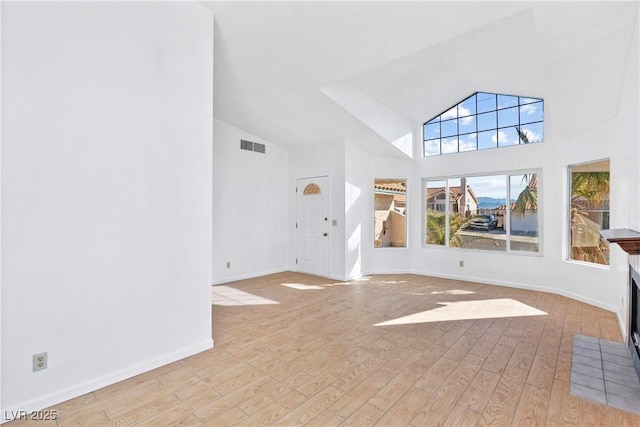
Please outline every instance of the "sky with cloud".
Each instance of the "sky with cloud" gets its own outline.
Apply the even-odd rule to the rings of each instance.
[[[500,175],[466,176],[466,185],[469,186],[477,197],[490,197],[500,199],[507,199],[507,186],[510,186],[510,199],[516,199],[520,193],[527,185],[527,178],[522,174],[515,174],[511,175],[500,174]],[[445,180],[431,180],[427,182],[427,188],[436,188],[444,186]],[[461,177],[447,178],[449,187],[459,187],[461,184]]]

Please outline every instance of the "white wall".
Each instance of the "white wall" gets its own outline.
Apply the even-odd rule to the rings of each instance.
[[[640,116],[640,105],[639,101],[640,83],[638,78],[640,61],[639,30],[636,25],[634,41],[630,49],[630,57],[627,64],[625,84],[621,95],[620,112],[617,125],[620,130],[619,136],[613,142],[616,148],[616,152],[611,159],[611,180],[616,183],[616,194],[612,194],[611,209],[611,228],[629,228],[640,232],[640,126],[638,120]],[[618,312],[626,337],[628,322],[628,316],[629,296],[625,289],[619,300]],[[617,252],[618,268],[626,270],[625,259],[635,266],[636,270],[640,270],[640,256],[624,256],[617,245],[610,245]]]
[[[345,197],[346,193],[345,186],[345,141],[334,141],[290,151],[289,183],[289,210],[290,214],[289,235],[289,266],[290,270],[296,270],[295,260],[296,256],[295,231],[296,213],[296,200],[295,185],[297,179],[310,177],[329,176],[330,194],[329,208],[331,221],[335,220],[337,225],[331,225],[329,232],[329,273],[331,278],[339,280],[345,280],[347,276],[345,262]]]
[[[211,347],[211,274],[213,46],[213,15],[197,3],[2,2],[2,30],[2,406],[5,411],[34,410],[54,404]],[[32,373],[32,354],[48,351],[48,369]]]
[[[368,155],[361,147],[353,143],[345,142],[345,204],[345,276],[349,279],[356,279],[361,277],[363,273],[364,253],[366,245],[373,245],[374,235],[373,231],[374,223],[373,219],[374,207],[373,182],[370,178]]]
[[[638,176],[640,176],[640,125],[638,119],[640,115],[640,105],[638,101],[640,89],[640,82],[638,78],[640,61],[639,30],[636,25],[634,41],[630,48],[630,56],[627,64],[626,79],[621,95],[620,112],[618,119],[618,125],[621,132],[619,138],[614,141],[618,150],[612,161],[616,163],[615,167],[619,173],[619,177],[622,183],[619,189],[626,196],[626,202],[619,207],[622,217],[622,222],[626,223],[626,227],[640,231],[640,188]]]
[[[288,152],[273,144],[216,119],[214,123],[213,140],[213,162],[214,166],[213,185],[214,210],[213,215],[213,282],[220,283],[287,270],[288,241],[290,224],[289,213],[289,191]],[[265,144],[265,154],[240,149],[240,139]],[[232,267],[226,268],[228,261]]]

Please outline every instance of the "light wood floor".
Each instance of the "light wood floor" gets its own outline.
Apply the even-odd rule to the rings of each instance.
[[[573,332],[621,342],[615,314],[559,295],[412,275],[374,276],[358,282],[342,283],[295,273],[283,273],[227,284],[233,287],[280,303],[276,305],[213,306],[213,334],[216,348],[55,406],[58,426],[68,426],[263,425],[298,426],[373,425],[382,426],[497,425],[640,426],[640,417],[568,394]],[[520,317],[498,317],[509,307],[521,310],[534,308],[548,314]],[[375,324],[430,310],[423,319],[382,327]],[[493,318],[459,319],[472,313],[477,300],[484,300],[485,312]],[[27,422],[10,422],[7,426],[22,426]],[[453,316],[451,320],[437,320],[448,313]],[[37,426],[56,425],[38,421]]]

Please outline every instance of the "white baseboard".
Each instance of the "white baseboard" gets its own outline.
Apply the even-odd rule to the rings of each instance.
[[[275,269],[257,272],[226,277],[214,280],[212,284],[213,285],[225,284],[236,281],[249,279],[283,272],[287,271],[291,271],[289,268],[284,267]]]
[[[365,275],[380,274],[412,274],[450,279],[493,285],[551,293],[567,297],[591,305],[595,306],[614,313],[618,320],[622,336],[626,336],[626,329],[623,325],[624,321],[619,310],[616,306],[609,304],[561,289],[552,287],[546,287],[517,282],[493,280],[481,278],[459,275],[444,274],[412,270],[408,271],[394,271],[387,270],[383,271],[370,271]]]
[[[38,398],[17,404],[7,408],[3,408],[0,423],[11,421],[10,416],[14,413],[14,417],[23,414],[41,410],[113,384],[132,377],[168,364],[203,351],[213,348],[214,344],[213,339],[209,339],[204,341],[176,351],[160,356],[112,373],[93,379],[89,381],[71,386]]]
[[[523,283],[508,281],[504,281],[473,277],[457,275],[438,274],[414,271],[408,274],[414,274],[444,278],[485,284],[502,286],[557,294],[570,298],[613,312],[617,314],[618,310],[616,306],[604,303],[600,301],[593,299],[561,289],[553,287],[549,287],[539,286]]]

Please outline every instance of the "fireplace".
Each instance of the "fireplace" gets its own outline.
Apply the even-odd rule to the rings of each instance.
[[[629,277],[630,293],[629,322],[628,329],[629,333],[628,342],[630,352],[634,362],[635,368],[639,378],[640,378],[640,296],[640,273],[630,264],[629,269],[630,273]]]
[[[640,262],[632,262],[632,258],[640,254],[640,233],[634,230],[628,229],[615,229],[611,230],[601,230],[600,234],[609,242],[617,244],[630,255],[629,260],[629,305],[627,330],[629,335],[626,338],[638,377],[640,380],[640,283],[640,273],[637,269],[640,268]]]

